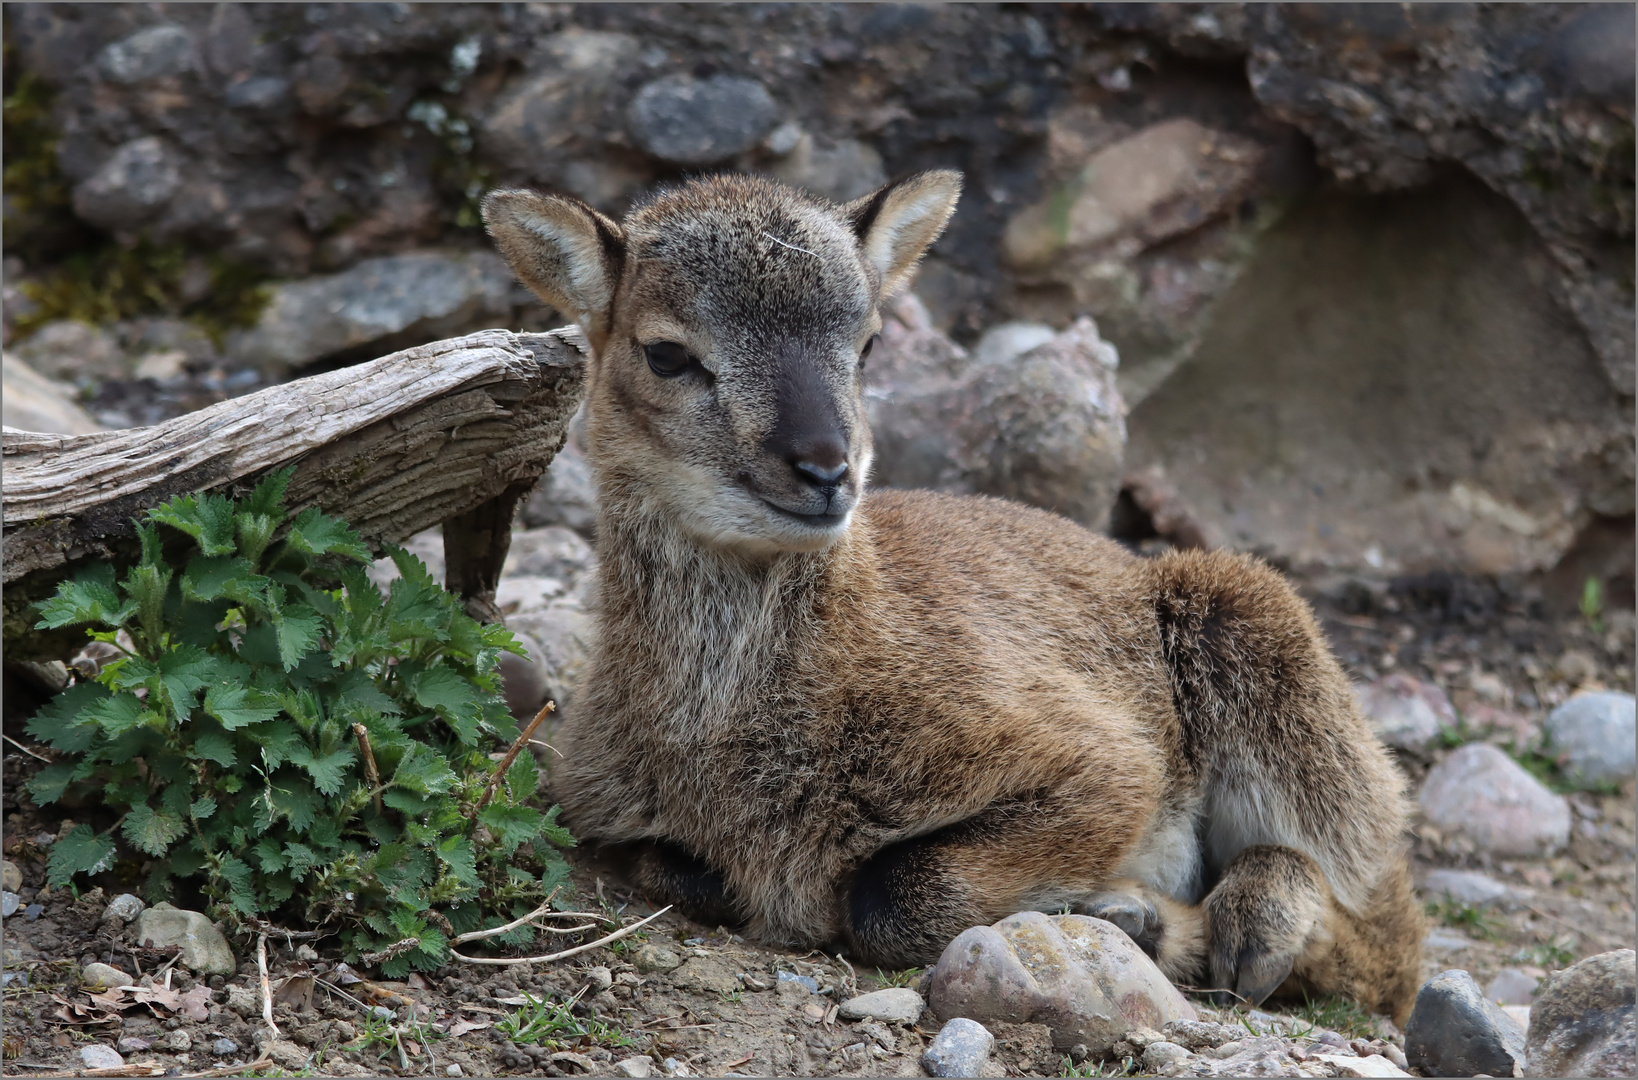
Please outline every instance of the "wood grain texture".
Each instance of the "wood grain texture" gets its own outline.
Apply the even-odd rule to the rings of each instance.
[[[585,344],[577,329],[566,328],[541,335],[491,330],[408,349],[367,363],[290,382],[151,426],[74,437],[5,430],[0,441],[4,464],[3,521],[4,642],[9,656],[22,634],[26,608],[87,559],[130,562],[136,551],[131,519],[156,504],[197,489],[242,495],[272,469],[296,466],[286,501],[293,514],[312,505],[347,519],[373,547],[394,543],[500,498],[512,502],[539,478],[561,446],[583,390]]]

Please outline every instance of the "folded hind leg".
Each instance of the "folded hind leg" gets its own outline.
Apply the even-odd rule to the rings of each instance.
[[[1275,993],[1342,994],[1403,1024],[1407,1020],[1421,976],[1421,942],[1426,927],[1403,858],[1391,863],[1360,912],[1351,912],[1336,901],[1315,861],[1293,848],[1259,844],[1238,853],[1204,903],[1211,983],[1221,1001],[1231,996],[1254,1006]]]
[[[1290,847],[1258,844],[1238,852],[1204,902],[1210,984],[1216,1001],[1259,1005],[1285,982],[1330,908],[1330,892],[1314,860]]]

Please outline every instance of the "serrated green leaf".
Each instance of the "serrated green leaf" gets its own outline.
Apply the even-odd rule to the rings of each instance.
[[[435,849],[439,859],[449,867],[450,874],[461,882],[474,885],[478,883],[475,852],[471,841],[463,836],[454,836],[443,839]]]
[[[344,746],[327,755],[317,756],[311,748],[304,745],[291,754],[289,761],[305,769],[313,779],[314,786],[324,795],[333,796],[340,792],[359,756],[353,748]]]
[[[289,864],[281,844],[270,837],[261,839],[254,847],[251,853],[260,863],[264,871],[275,872],[282,870]]]
[[[275,696],[251,687],[219,684],[207,690],[204,702],[204,709],[230,731],[270,720],[280,713],[279,701]]]
[[[442,755],[432,748],[422,743],[411,743],[400,760],[391,778],[391,784],[423,795],[444,793],[453,786],[457,778]]]
[[[134,530],[138,538],[141,552],[140,563],[151,565],[158,565],[164,562],[163,544],[158,530],[153,524],[133,519]]]
[[[274,517],[266,514],[240,512],[236,518],[236,528],[240,553],[246,559],[252,562],[259,561],[272,539],[278,523]]]
[[[319,644],[323,629],[323,621],[318,614],[305,604],[292,604],[287,607],[282,606],[273,612],[270,620],[275,631],[280,662],[286,671],[294,669],[307,654]]]
[[[414,700],[423,707],[433,709],[455,732],[462,742],[471,745],[476,743],[482,731],[482,714],[476,690],[471,683],[446,665],[436,665],[423,671],[413,679],[411,686]]]
[[[327,554],[342,556],[366,563],[371,557],[370,551],[355,532],[342,520],[326,515],[316,508],[309,508],[301,513],[292,524],[285,540],[290,549],[312,556]]]
[[[270,721],[241,729],[243,733],[262,747],[262,760],[264,768],[271,773],[287,760],[297,747],[305,745],[292,724]]]
[[[552,844],[561,848],[570,848],[576,846],[577,842],[565,827],[556,822],[561,812],[561,806],[553,805],[544,816],[541,827],[541,834]]]
[[[295,466],[288,466],[270,473],[262,479],[252,491],[239,502],[239,513],[270,516],[282,522],[285,515],[283,501],[289,484],[295,472]]]
[[[507,771],[505,781],[513,802],[521,804],[533,798],[538,788],[539,778],[538,768],[532,754],[524,753],[518,758]]]
[[[194,538],[204,555],[233,555],[237,549],[234,543],[234,509],[231,501],[220,495],[208,493],[201,495],[186,495],[162,504],[149,511],[149,520],[171,526]]]
[[[257,577],[250,561],[242,557],[201,555],[193,557],[188,563],[180,584],[184,596],[192,600],[207,601],[228,597],[234,591],[235,582],[242,586],[238,591],[241,597],[247,580]]]
[[[143,725],[160,721],[158,714],[144,707],[143,703],[134,693],[124,691],[94,702],[87,706],[83,714],[88,719],[95,722],[108,737],[116,737]]]
[[[51,846],[48,857],[48,883],[53,887],[67,885],[77,873],[93,874],[111,868],[116,845],[110,838],[96,835],[88,824],[80,824]]]
[[[136,804],[126,815],[122,828],[123,835],[136,848],[150,855],[163,856],[173,842],[185,833],[187,828],[185,822],[166,810],[157,810],[145,804]]]
[[[214,815],[217,809],[217,802],[211,795],[204,795],[193,801],[189,809],[190,816],[197,820],[202,821],[208,819]]]
[[[151,565],[136,565],[128,571],[122,587],[136,607],[137,620],[149,648],[157,648],[164,637],[164,608],[172,576],[171,568]]]
[[[32,800],[38,805],[46,805],[58,800],[71,782],[75,781],[76,763],[68,762],[48,765],[40,770],[26,785]]]
[[[258,907],[254,886],[254,872],[249,864],[233,856],[225,856],[218,861],[217,875],[228,887],[228,903],[231,908],[245,915],[256,914]]]
[[[237,758],[234,740],[231,735],[221,731],[204,731],[196,737],[190,750],[190,757],[213,761],[225,768],[230,768],[235,765]]]
[[[299,832],[304,831],[311,826],[323,804],[322,799],[307,781],[287,769],[281,771],[269,785],[265,799],[270,805],[274,815],[286,817],[292,828]]]
[[[120,626],[136,612],[134,601],[121,601],[116,593],[114,568],[107,563],[96,563],[86,568],[70,580],[59,583],[55,595],[37,604],[36,609],[42,618],[35,624],[35,629],[52,629],[88,623],[98,623],[112,627]]]
[[[509,855],[518,846],[539,834],[544,823],[543,815],[527,807],[502,805],[497,803],[491,803],[480,812],[480,819],[491,831],[501,843],[503,851]]]
[[[29,719],[25,727],[31,737],[66,753],[78,754],[90,749],[99,728],[95,718],[85,714],[90,706],[109,697],[110,691],[96,682],[80,682],[55,695]]]

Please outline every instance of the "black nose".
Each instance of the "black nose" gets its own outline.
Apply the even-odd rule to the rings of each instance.
[[[833,465],[822,464],[818,461],[809,459],[800,459],[792,462],[792,467],[800,476],[821,487],[836,487],[846,475],[849,467],[845,460]]]

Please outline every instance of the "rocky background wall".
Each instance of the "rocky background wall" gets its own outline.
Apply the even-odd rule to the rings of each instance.
[[[1608,601],[1631,603],[1634,490],[1633,6],[1629,5],[634,5],[164,4],[5,6],[5,416],[7,425],[70,431],[144,423],[272,382],[481,326],[544,328],[562,321],[517,287],[480,232],[476,200],[494,184],[563,188],[616,215],[652,186],[718,167],[763,171],[840,200],[921,166],[958,166],[969,178],[963,202],[872,362],[882,482],[995,492],[1048,506],[1128,539],[1255,549],[1321,580],[1383,580],[1432,572],[1531,577],[1551,601],[1573,604],[1594,576]],[[590,530],[588,478],[572,446],[529,508],[530,522]]]

